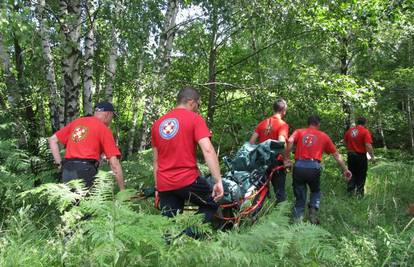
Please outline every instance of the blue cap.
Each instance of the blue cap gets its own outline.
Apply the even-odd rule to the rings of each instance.
[[[104,101],[106,102],[101,102],[96,105],[95,108],[95,112],[107,112],[105,111],[113,112],[115,117],[117,114],[114,109],[113,105],[109,102]]]

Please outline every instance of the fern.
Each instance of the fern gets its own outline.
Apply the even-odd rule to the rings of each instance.
[[[59,212],[63,212],[66,208],[78,202],[84,198],[87,192],[82,181],[80,180],[74,180],[70,182],[65,184],[53,184],[55,183],[44,184],[36,188],[20,193],[18,196],[24,199],[29,195],[39,195],[40,198],[46,198],[49,204],[53,203],[57,205]]]

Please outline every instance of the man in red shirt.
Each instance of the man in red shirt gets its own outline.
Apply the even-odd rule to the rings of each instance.
[[[296,145],[295,158],[295,162],[293,170],[293,188],[296,201],[293,210],[293,218],[297,221],[303,218],[307,196],[307,185],[311,190],[309,206],[310,210],[310,222],[314,224],[319,224],[316,214],[320,204],[320,190],[321,162],[323,153],[331,154],[337,162],[343,171],[345,178],[349,180],[352,175],[345,164],[329,136],[325,133],[319,130],[320,124],[320,118],[317,116],[310,116],[308,119],[308,128],[298,129],[289,137],[285,155],[285,166],[291,165],[290,160],[290,152],[293,146]]]
[[[288,125],[282,118],[286,115],[287,105],[284,99],[279,99],[274,102],[273,106],[274,114],[270,117],[262,121],[256,126],[255,130],[250,139],[250,144],[256,144],[258,139],[258,144],[265,141],[269,139],[277,140],[282,142],[286,142],[288,135],[289,129]],[[276,198],[277,203],[284,201],[286,199],[285,186],[286,174],[286,170],[282,169],[274,172],[271,180],[274,190]],[[269,171],[274,167],[283,165],[283,155],[278,155],[276,166],[270,166]]]
[[[218,159],[215,151],[210,139],[211,134],[204,120],[197,112],[200,102],[200,95],[196,90],[190,87],[186,87],[179,91],[177,98],[177,106],[154,123],[151,130],[152,134],[153,160],[155,184],[160,200],[160,207],[164,216],[173,217],[179,212],[182,212],[186,199],[199,206],[199,213],[204,213],[206,222],[211,221],[218,207],[217,201],[223,196],[223,189]],[[213,188],[211,189],[206,180],[201,178],[196,159],[196,151],[197,145],[199,145],[207,165],[215,181]]]
[[[87,187],[91,187],[94,181],[94,176],[96,175],[99,162],[102,153],[104,153],[109,162],[120,190],[124,190],[124,183],[122,169],[118,158],[121,154],[116,144],[112,133],[109,127],[114,115],[114,109],[112,104],[108,102],[100,102],[95,109],[94,116],[84,117],[79,118],[70,123],[47,139],[56,164],[62,169],[62,178],[63,182],[67,182],[71,180],[80,178],[84,180]],[[66,147],[65,158],[63,161],[59,151],[59,143],[63,144]]]
[[[372,144],[372,138],[371,134],[368,129],[365,128],[366,118],[361,117],[357,119],[357,125],[348,129],[344,136],[344,140],[348,153],[348,167],[353,174],[352,179],[348,182],[348,186],[347,190],[350,195],[354,194],[356,189],[357,195],[364,196],[364,187],[367,173],[368,165],[368,161],[366,153],[368,152],[372,160],[374,160],[374,156]]]

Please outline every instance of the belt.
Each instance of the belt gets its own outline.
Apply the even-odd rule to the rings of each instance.
[[[301,158],[300,158],[296,160],[305,161],[315,161],[319,163],[322,162],[320,160],[311,158],[310,159],[306,158],[307,159]]]
[[[73,158],[65,158],[63,161],[63,163],[68,162],[79,163],[86,164],[90,164],[97,168],[99,167],[99,161],[98,161],[94,159],[89,159]]]
[[[366,155],[366,153],[361,153],[353,151],[348,151],[348,153],[352,155],[356,155],[361,156]]]
[[[321,168],[320,161],[318,160],[308,160],[310,159],[301,160],[297,159],[299,160],[296,160],[294,166],[300,168],[304,168],[319,169]]]

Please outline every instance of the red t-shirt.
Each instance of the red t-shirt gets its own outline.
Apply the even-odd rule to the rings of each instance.
[[[279,136],[284,136],[285,140],[289,139],[288,138],[288,134],[289,130],[288,124],[281,119],[275,116],[272,116],[262,121],[256,126],[255,131],[258,135],[258,139],[259,143],[261,143],[269,139],[275,140],[279,140]],[[283,156],[284,155],[280,154],[277,156],[277,160],[283,160]]]
[[[65,158],[68,159],[72,158],[87,159],[94,159],[99,161],[103,152],[108,159],[114,156],[120,156],[121,154],[116,144],[111,130],[102,122],[96,117],[92,116],[90,117],[85,117],[79,118],[70,123],[66,126],[55,133],[55,134],[61,143],[66,146]]]
[[[280,135],[284,136],[286,141],[288,139],[288,135],[289,129],[288,124],[281,119],[274,116],[272,116],[262,121],[256,126],[255,131],[258,135],[259,144],[269,139],[278,140]]]
[[[158,169],[156,175],[157,190],[162,191],[167,191],[179,189],[192,184],[200,174],[197,166],[196,157],[196,153],[197,143],[200,139],[211,136],[210,132],[203,118],[198,114],[183,108],[175,108],[157,120],[152,127],[152,146],[157,149]]]
[[[332,154],[336,152],[336,148],[329,136],[323,132],[313,127],[308,127],[310,128],[299,129],[294,132],[289,138],[289,142],[292,142],[296,145],[295,160],[305,159],[312,159],[321,161],[323,152],[328,154]]]
[[[348,151],[351,151],[359,153],[367,153],[366,149],[365,144],[372,144],[372,138],[371,134],[368,129],[361,125],[356,125],[358,126],[352,127],[345,133],[344,138],[346,145]]]

